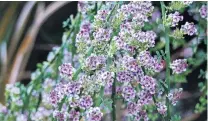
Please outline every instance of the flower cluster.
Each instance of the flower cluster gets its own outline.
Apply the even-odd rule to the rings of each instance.
[[[192,36],[192,35],[197,34],[197,29],[195,25],[193,24],[195,23],[192,23],[186,22],[185,25],[183,25],[182,24],[181,29],[184,33],[185,34]]]
[[[72,121],[79,121],[80,116],[80,112],[77,111],[73,109],[71,111],[70,109],[69,116],[69,120]]]
[[[149,76],[146,76],[142,77],[140,84],[141,84],[141,85],[144,90],[149,91],[150,94],[154,94],[155,92],[156,84],[156,80],[153,78]]]
[[[125,100],[128,116],[132,116],[134,120],[138,120],[142,119],[146,121],[148,120],[146,105],[153,105],[153,97],[157,91],[157,80],[151,76],[161,71],[164,67],[164,61],[160,58],[155,57],[157,56],[152,56],[148,50],[155,46],[157,35],[153,30],[149,30],[143,29],[144,25],[149,21],[148,18],[152,13],[154,8],[151,2],[130,2],[127,4],[119,5],[107,2],[103,2],[104,7],[102,6],[93,17],[89,18],[85,16],[80,28],[80,30],[76,36],[76,45],[78,54],[82,54],[80,61],[81,71],[77,69],[77,73],[70,63],[64,63],[59,67],[60,75],[64,80],[63,80],[51,91],[49,100],[55,109],[52,116],[60,120],[62,120],[67,118],[73,121],[77,121],[81,119],[92,121],[100,121],[104,113],[100,110],[104,104],[103,97],[102,92],[107,89],[112,90],[116,89],[117,94]],[[181,73],[185,71],[186,65],[181,61],[174,61],[169,67],[173,69],[173,73]],[[168,15],[168,17],[171,20],[170,25],[173,27],[177,26],[179,21],[183,21],[183,16],[180,16],[179,11]],[[192,35],[196,33],[194,25],[188,23],[189,25],[186,24],[181,27],[181,31],[185,34]],[[157,103],[156,106],[159,113],[163,115],[167,112],[167,107],[162,103]],[[79,2],[79,9],[88,14],[85,9],[86,5]],[[102,100],[102,106],[95,100],[99,98]],[[177,96],[169,97],[173,102],[176,100]],[[96,10],[98,6],[94,8],[89,8],[92,10]],[[96,5],[92,1],[92,6]],[[112,96],[113,96],[115,92],[111,92]],[[114,51],[110,51],[113,47]]]
[[[193,3],[193,1],[183,1],[183,4],[187,5],[187,6]]]
[[[123,86],[122,93],[122,95],[126,101],[134,100],[136,95],[136,91],[135,90],[132,86],[128,85],[127,86]]]
[[[65,63],[63,64],[59,67],[60,75],[65,78],[72,79],[74,69],[73,68],[71,64],[69,63]]]
[[[19,108],[23,106],[23,101],[21,97],[21,93],[19,92],[21,92],[20,87],[16,86],[18,85],[12,84],[7,84],[6,87],[6,93],[6,97],[8,98],[11,98],[11,105],[12,103],[14,107],[19,107]],[[11,96],[9,97],[8,97],[7,96]]]
[[[106,72],[101,73],[100,77],[103,82],[105,82],[105,84],[109,87],[111,87],[113,85],[115,74],[114,72],[104,71]]]
[[[94,38],[96,42],[109,41],[111,36],[112,30],[110,29],[106,29],[100,28],[95,32],[93,34]]]
[[[151,70],[155,72],[160,72],[164,67],[162,60],[158,60],[157,58],[151,56],[150,54],[151,53],[147,51],[143,51],[138,55],[137,59],[140,65],[144,66],[146,69]]]
[[[49,117],[53,112],[53,110],[49,109],[44,108],[46,107],[39,107],[35,113],[34,111],[31,115],[31,120],[34,121],[46,120],[50,118]]]
[[[58,87],[60,84],[57,86],[56,87],[56,88],[50,92],[50,95],[49,99],[51,104],[55,107],[56,107],[58,103],[60,103],[64,96],[63,92],[60,92],[64,89],[58,90],[61,88]]]
[[[53,113],[53,117],[57,118],[59,121],[65,121],[65,119],[66,119],[68,114],[66,112],[55,110]]]
[[[170,100],[173,105],[176,105],[177,101],[180,99],[182,92],[183,89],[181,88],[177,89],[172,91],[172,92],[167,95],[168,99]]]
[[[141,106],[147,105],[151,103],[152,101],[152,94],[150,94],[150,92],[143,90],[141,90],[138,94],[139,99],[138,99],[137,103]]]
[[[90,56],[86,59],[86,63],[85,64],[87,69],[90,70],[95,70],[100,68],[104,66],[106,62],[106,58],[103,56],[101,56],[97,55],[99,56],[93,55]]]
[[[200,9],[199,10],[200,14],[202,18],[207,18],[207,13],[208,15],[207,10],[207,5],[202,5]]]
[[[97,107],[92,108],[92,107],[87,111],[86,116],[86,120],[93,121],[100,121],[103,115],[103,114],[100,109],[101,108]]]
[[[87,18],[85,17],[87,17],[87,13],[94,9],[96,5],[96,2],[94,1],[79,1],[78,4],[78,11],[82,13],[83,17]],[[98,2],[97,2],[98,4],[100,3]]]
[[[0,114],[4,114],[3,115],[7,114],[8,111],[6,106],[5,106],[0,103]]]
[[[132,23],[138,27],[141,26],[139,27],[143,27],[145,21],[146,22],[148,21],[148,17],[147,15],[151,13],[153,11],[154,7],[153,7],[151,2],[147,1],[145,2],[132,2],[126,5],[124,5],[121,7],[122,8],[117,11],[122,13],[121,14],[125,17],[125,20],[128,20],[130,16],[131,20],[132,18]]]
[[[22,114],[18,114],[16,118],[16,121],[27,121],[27,115]]]
[[[85,21],[81,23],[83,24],[81,25],[79,33],[76,35],[76,42],[75,46],[77,47],[77,52],[82,53],[86,52],[91,42],[90,36],[91,26],[90,22],[89,21]]]
[[[117,75],[117,81],[119,82],[126,83],[124,82],[129,82],[133,81],[133,74],[131,72],[127,71],[120,71],[122,72],[118,72]]]
[[[182,72],[186,71],[187,65],[188,67],[187,60],[185,59],[176,59],[178,60],[174,60],[170,65],[170,67],[173,71],[173,73],[178,74],[182,73]]]
[[[138,111],[139,111],[141,107],[136,103],[134,102],[129,102],[127,105],[127,110],[129,115],[136,115]]]
[[[96,14],[94,18],[94,23],[93,24],[94,28],[105,27],[105,26],[107,22],[107,18],[110,12],[111,11],[104,9],[106,10],[100,10],[97,12],[97,16]]]
[[[157,105],[157,109],[160,114],[164,115],[165,114],[167,110],[167,106],[163,103],[160,102],[155,105]]]
[[[91,97],[92,96],[87,95],[85,96],[83,96],[80,98],[79,105],[80,108],[85,109],[89,108],[93,105],[93,101]]]
[[[183,16],[180,16],[179,12],[174,12],[176,13],[172,13],[168,15],[168,17],[171,21],[170,25],[172,26],[170,27],[174,27],[178,25],[178,22],[183,20]]]

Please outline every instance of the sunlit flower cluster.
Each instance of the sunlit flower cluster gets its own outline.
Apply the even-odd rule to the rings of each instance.
[[[170,67],[173,71],[173,73],[178,74],[182,73],[182,72],[186,71],[187,65],[188,67],[187,60],[185,59],[176,59],[178,60],[174,60],[170,65]]]
[[[202,18],[207,18],[207,13],[208,15],[207,10],[207,5],[202,5],[200,9],[199,10],[200,14]]]

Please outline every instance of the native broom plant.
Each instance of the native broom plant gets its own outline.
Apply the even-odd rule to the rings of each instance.
[[[182,93],[182,88],[175,88],[171,87],[171,77],[174,75],[179,75],[185,72],[188,68],[187,59],[181,59],[171,60],[170,45],[170,38],[182,38],[186,35],[191,36],[198,36],[197,26],[191,22],[187,22],[183,25],[179,26],[179,22],[184,20],[180,10],[187,8],[193,2],[171,2],[166,6],[164,2],[160,2],[160,8],[162,15],[160,21],[156,21],[160,24],[159,31],[144,27],[152,24],[150,20],[154,10],[154,5],[150,2],[121,2],[78,2],[78,12],[76,17],[72,17],[63,24],[66,29],[62,39],[63,41],[61,47],[57,48],[50,52],[46,62],[38,65],[37,71],[33,73],[31,82],[25,87],[18,83],[14,85],[7,85],[6,90],[7,106],[2,106],[1,115],[2,120],[26,120],[43,121],[47,120],[68,121],[99,121],[106,115],[111,114],[110,116],[112,121],[118,120],[117,111],[119,106],[123,106],[126,110],[125,119],[129,121],[150,120],[154,120],[173,121],[180,120],[180,116],[173,114],[172,107],[176,105]],[[150,50],[155,47],[156,43],[160,36],[164,37],[165,43],[165,49],[162,49],[156,54]],[[202,18],[206,18],[205,3],[199,10]],[[165,80],[156,76],[165,70]],[[150,117],[154,111],[157,117]],[[117,102],[122,102],[122,105],[118,105]]]

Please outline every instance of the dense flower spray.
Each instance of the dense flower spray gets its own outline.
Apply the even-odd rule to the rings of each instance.
[[[76,71],[69,63],[62,64],[59,68],[60,75],[69,81],[69,82],[58,84],[52,92],[51,90],[50,100],[56,110],[54,114],[54,118],[59,118],[60,120],[65,117],[68,112],[64,112],[62,104],[66,97],[68,101],[68,106],[71,110],[70,115],[70,119],[75,120],[84,119],[92,121],[97,121],[101,120],[103,113],[96,101],[96,94],[103,91],[103,86],[106,86],[111,89],[115,87],[120,90],[117,94],[121,96],[127,104],[128,115],[136,120],[144,119],[148,121],[148,117],[144,107],[153,103],[153,97],[157,91],[157,80],[151,76],[157,73],[164,69],[164,65],[163,60],[156,58],[158,57],[151,56],[151,53],[147,50],[155,46],[155,41],[157,37],[155,32],[151,30],[145,31],[141,28],[149,21],[148,19],[154,8],[151,2],[131,2],[127,4],[119,5],[118,2],[106,2],[97,13],[94,17],[94,21],[90,23],[87,16],[88,12],[91,8],[86,9],[85,6],[93,5],[95,3],[83,3],[79,3],[79,10],[83,9],[82,13],[85,23],[81,23],[80,30],[76,37],[77,52],[79,52],[80,58],[80,62],[83,62],[81,69],[82,73],[78,75],[78,80],[74,78]],[[180,73],[186,70],[187,64],[175,60],[169,67],[173,69],[173,73]],[[179,21],[183,21],[183,16],[179,16],[179,12],[175,12],[174,14],[169,14],[168,18],[172,27],[177,26]],[[186,34],[191,35],[197,33],[194,25],[187,23],[180,29]],[[168,107],[159,101],[156,105],[157,109],[160,114],[165,115]],[[151,72],[152,74],[150,75],[146,72]],[[73,119],[72,115],[76,116]],[[111,50],[107,52],[109,48]]]
[[[172,2],[167,6],[161,1],[162,17],[162,21],[157,20],[158,27],[157,31],[148,26],[152,24],[149,20],[154,10],[153,4],[149,1],[127,2],[78,2],[78,14],[76,19],[71,22],[75,26],[72,30],[71,34],[62,47],[56,50],[74,51],[70,53],[72,58],[71,61],[62,58],[62,61],[51,66],[46,72],[50,72],[51,76],[45,75],[46,79],[38,78],[42,82],[36,87],[29,87],[27,92],[22,87],[14,85],[7,85],[6,90],[6,94],[9,102],[16,111],[13,117],[17,118],[17,120],[24,120],[26,116],[33,121],[48,121],[52,120],[65,121],[101,121],[104,115],[106,115],[110,112],[113,121],[116,121],[116,103],[119,99],[122,103],[122,107],[126,112],[125,117],[131,120],[137,121],[142,120],[146,121],[151,120],[149,115],[150,109],[155,110],[151,112],[159,114],[161,119],[167,120],[171,120],[170,107],[176,105],[182,93],[182,89],[170,90],[170,85],[171,77],[185,72],[188,66],[187,59],[180,59],[172,60],[170,57],[170,48],[169,37],[183,39],[184,35],[191,36],[198,36],[197,27],[193,22],[183,22],[186,24],[180,25],[184,20],[180,10],[192,4],[190,1],[178,2],[180,1]],[[159,39],[162,39],[165,38],[165,52],[161,51],[155,54],[153,49],[157,44]],[[0,105],[0,114],[9,114],[8,106]],[[202,18],[207,17],[205,5],[202,5],[199,11]],[[166,79],[157,76],[161,71],[166,71]],[[34,105],[30,105],[24,104],[24,101],[31,101],[34,100]],[[36,107],[26,113],[25,108],[28,107]],[[31,94],[31,98],[26,99],[20,97],[25,97]],[[61,57],[57,51],[56,55]],[[24,94],[19,93],[24,90]],[[34,81],[31,85],[36,84]],[[173,35],[171,32],[173,29]],[[58,65],[59,67],[54,69]]]

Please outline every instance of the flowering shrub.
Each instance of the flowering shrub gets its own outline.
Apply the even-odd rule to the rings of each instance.
[[[153,3],[149,2],[78,2],[78,14],[71,22],[70,30],[64,33],[63,38],[63,43],[60,48],[55,48],[49,55],[47,62],[44,62],[31,77],[33,81],[25,87],[21,84],[7,85],[6,91],[7,105],[1,108],[1,118],[7,120],[32,120],[37,121],[54,120],[63,121],[67,120],[72,121],[99,121],[106,115],[111,114],[112,121],[116,120],[117,101],[121,101],[128,112],[124,115],[130,120],[136,121],[141,120],[167,120],[165,121],[180,119],[177,115],[174,117],[171,110],[177,103],[180,99],[182,94],[182,89],[174,86],[170,85],[173,77],[177,77],[186,73],[189,66],[187,58],[181,59],[180,58],[172,60],[170,53],[170,45],[172,40],[176,42],[178,38],[183,38],[186,36],[198,36],[201,34],[197,25],[189,21],[181,25],[180,23],[184,18],[181,11],[196,3],[188,2],[171,2],[166,5],[161,1],[161,6],[162,18],[156,22],[150,19],[154,12],[154,8]],[[165,39],[165,52],[162,47],[155,54],[152,48],[157,48],[157,39],[162,39],[161,36]],[[207,16],[205,4],[204,3],[197,12],[203,20]],[[155,119],[149,115],[151,108],[158,117]],[[158,30],[155,30],[150,27],[154,22],[158,24]],[[156,76],[163,72],[167,73],[165,78]],[[70,53],[71,62],[68,60],[64,53]]]

